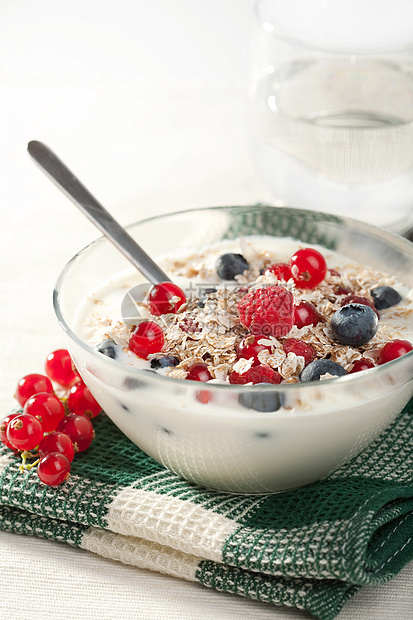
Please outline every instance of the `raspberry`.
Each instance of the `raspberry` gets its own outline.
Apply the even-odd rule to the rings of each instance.
[[[259,364],[258,354],[260,351],[267,350],[271,353],[271,347],[266,346],[262,344],[259,344],[260,336],[249,335],[241,341],[237,348],[237,355],[238,359],[243,358],[248,359],[253,358],[253,365]]]
[[[266,364],[259,364],[261,365],[254,366],[244,373],[240,374],[233,370],[229,375],[229,382],[232,384],[240,384],[244,385],[248,383],[258,384],[259,383],[266,383],[279,384],[282,379],[281,375]]]
[[[301,340],[293,338],[289,338],[283,342],[283,348],[286,354],[293,352],[297,356],[302,356],[305,361],[305,367],[310,363],[316,359],[316,353],[312,346],[308,344]]]
[[[239,301],[237,305],[241,324],[255,334],[266,336],[271,335],[277,337],[286,336],[293,326],[294,311],[293,306],[294,299],[292,294],[285,288],[278,286],[270,286],[252,291],[243,296]]]

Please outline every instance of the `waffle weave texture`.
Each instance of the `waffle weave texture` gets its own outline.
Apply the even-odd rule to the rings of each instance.
[[[238,594],[269,603],[302,609],[323,620],[335,618],[346,601],[362,586],[375,585],[388,581],[413,559],[413,404],[412,400],[399,417],[368,449],[326,479],[303,488],[274,495],[231,495],[204,489],[180,479],[139,450],[102,414],[94,420],[96,438],[87,452],[75,455],[69,480],[58,488],[42,485],[34,470],[19,473],[20,459],[4,446],[0,447],[0,526],[3,530],[65,542],[111,559],[197,582],[218,590]]]

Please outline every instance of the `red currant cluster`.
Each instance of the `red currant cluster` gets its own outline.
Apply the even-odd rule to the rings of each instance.
[[[101,407],[94,398],[76,370],[69,353],[66,349],[60,349],[48,354],[45,366],[46,375],[38,374],[28,374],[18,381],[15,397],[23,409],[23,413],[12,413],[2,420],[0,427],[0,441],[14,452],[20,452],[22,459],[21,471],[37,466],[37,474],[42,482],[51,486],[56,486],[67,480],[75,453],[84,451],[89,447],[94,437],[94,431],[91,419],[100,413]],[[64,391],[64,397],[60,398],[56,395],[53,384]],[[36,460],[31,463],[26,463],[32,459]]]

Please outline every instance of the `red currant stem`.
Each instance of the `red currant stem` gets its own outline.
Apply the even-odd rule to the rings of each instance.
[[[38,451],[36,447],[34,453],[32,452],[34,451],[23,450],[21,453],[21,457],[24,458],[24,457],[29,459],[38,457]]]
[[[27,457],[25,451],[21,453],[22,462],[19,468],[20,473],[22,473],[26,468],[26,461]]]
[[[39,458],[34,461],[34,462],[27,465],[26,464],[26,469],[29,470],[38,465],[40,461],[40,458]]]
[[[33,455],[30,451],[23,450],[21,454],[22,462],[20,466],[19,465],[19,470],[21,473],[26,470],[30,470],[31,468],[35,466],[39,463],[40,459],[38,457],[35,462],[27,464],[27,459],[35,458],[38,456],[37,453]]]

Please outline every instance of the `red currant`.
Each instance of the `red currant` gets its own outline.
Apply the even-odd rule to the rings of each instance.
[[[12,419],[21,414],[18,412],[14,413],[12,413],[8,415],[2,420],[1,419],[0,428],[0,441],[7,447],[14,451],[17,449],[8,441],[7,436],[7,429],[8,425]]]
[[[186,296],[180,287],[171,282],[162,282],[152,287],[148,296],[148,303],[151,313],[155,315],[159,315],[171,313],[176,313],[182,305],[186,303]]]
[[[292,278],[291,270],[288,264],[284,263],[276,263],[271,265],[265,269],[264,274],[271,273],[275,274],[278,280],[282,280],[287,281]]]
[[[7,427],[7,438],[10,444],[20,451],[27,450],[29,451],[38,446],[43,437],[43,430],[40,422],[38,419],[31,415],[23,413],[13,418],[9,423]]]
[[[59,349],[50,353],[47,357],[45,368],[46,373],[51,380],[65,387],[67,387],[79,378],[79,375],[75,368],[71,357],[69,353],[66,349]]]
[[[280,374],[269,366],[261,363],[260,365],[254,366],[244,373],[240,374],[233,370],[229,375],[229,382],[232,384],[239,384],[244,385],[248,383],[258,384],[259,383],[265,383],[278,384],[281,382],[282,378]]]
[[[386,343],[380,351],[378,360],[378,364],[381,365],[404,355],[409,352],[413,350],[413,345],[409,341],[400,339],[396,339]]]
[[[164,344],[164,335],[160,326],[152,321],[143,321],[137,325],[132,332],[129,342],[130,350],[140,358],[147,359],[148,355],[161,351]]]
[[[57,430],[67,434],[72,441],[75,451],[81,452],[86,450],[90,445],[94,436],[94,430],[91,421],[85,416],[73,414],[69,414],[59,423]]]
[[[74,452],[73,442],[67,434],[59,431],[53,431],[53,432],[46,434],[40,442],[38,451],[39,453],[39,457],[42,458],[48,454],[53,452],[57,452],[65,455],[71,463],[74,457]]]
[[[311,325],[313,326],[317,325],[320,319],[319,315],[315,307],[312,303],[306,301],[302,301],[294,306],[294,325],[299,329],[305,326]]]
[[[47,454],[41,459],[37,468],[37,473],[40,481],[49,486],[55,486],[59,485],[68,479],[70,470],[70,462],[64,454],[57,452],[53,452]]]
[[[295,355],[304,357],[305,363],[305,367],[310,363],[316,359],[316,353],[311,345],[303,341],[298,339],[291,338],[284,341],[283,348],[286,354],[293,352]]]
[[[188,373],[185,379],[197,381],[206,382],[212,379],[212,377],[208,369],[207,364],[203,363],[198,363],[193,366]]]
[[[24,412],[35,417],[41,422],[42,428],[44,433],[49,432],[54,430],[65,415],[65,410],[63,404],[56,395],[44,392],[40,392],[30,397],[26,402],[24,406]]]
[[[101,407],[92,395],[88,387],[83,383],[78,383],[71,387],[67,402],[70,412],[80,415],[84,415],[87,417],[92,418],[98,415],[101,411]]]
[[[195,394],[195,398],[200,402],[203,404],[208,404],[212,399],[212,395],[210,391],[206,390],[198,390]]]
[[[51,382],[48,377],[40,374],[33,373],[25,376],[19,381],[16,389],[15,396],[21,406],[23,406],[30,397],[36,393],[43,392],[53,393],[53,387]]]
[[[260,363],[258,358],[258,354],[260,351],[267,350],[271,353],[271,347],[257,343],[263,337],[261,336],[250,335],[252,336],[248,336],[241,341],[237,348],[237,355],[238,359],[241,358],[249,359],[252,357],[254,360],[253,364],[255,365]]]
[[[364,305],[371,307],[376,313],[378,317],[380,315],[375,307],[373,302],[366,298],[354,294],[350,294],[341,300],[341,306],[347,305],[353,303]]]
[[[366,358],[362,358],[354,362],[352,369],[349,371],[349,375],[350,374],[366,370],[375,367],[375,364],[370,359]]]
[[[291,258],[289,264],[291,271],[292,277],[297,287],[304,289],[313,289],[325,278],[327,271],[327,265],[324,256],[316,250],[311,248],[305,248],[297,251]]]

